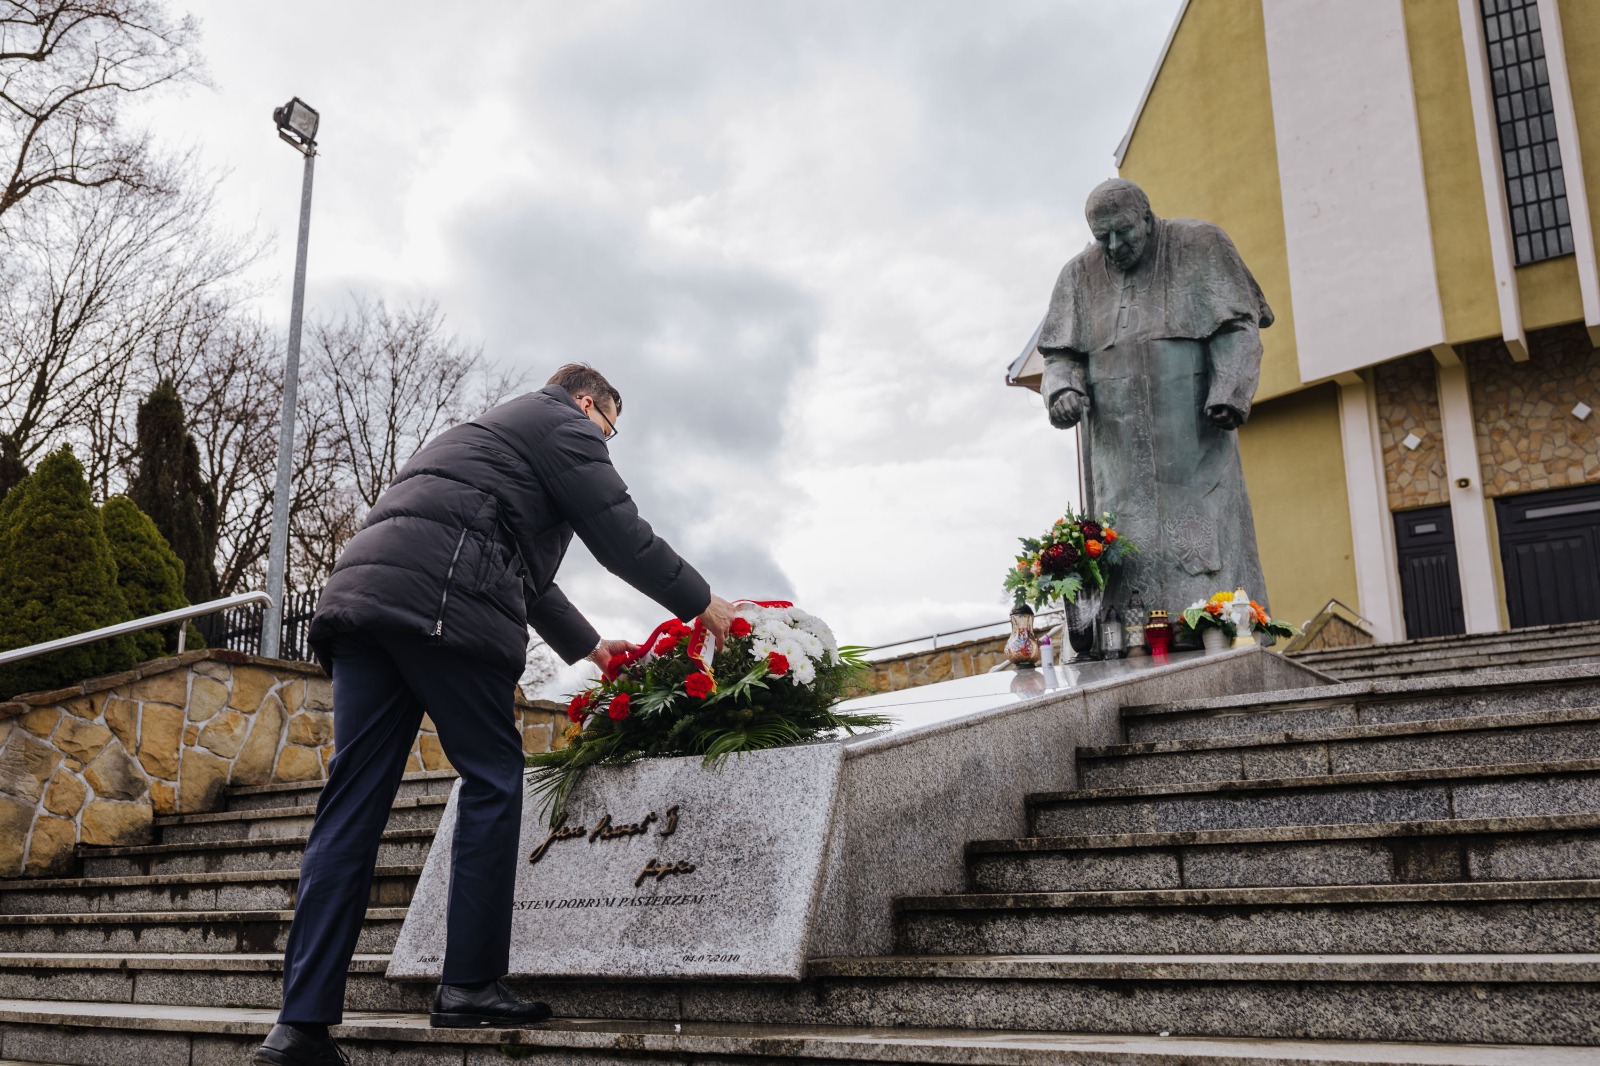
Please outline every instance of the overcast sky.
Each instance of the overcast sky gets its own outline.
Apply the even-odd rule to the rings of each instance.
[[[456,331],[540,382],[562,361],[591,361],[624,393],[625,411],[612,455],[648,519],[729,598],[791,598],[829,620],[844,643],[878,643],[1003,617],[1000,580],[1021,535],[1042,530],[1076,494],[1071,436],[1050,429],[1036,395],[1003,386],[1003,371],[1037,325],[1059,266],[1088,240],[1081,207],[1090,187],[1113,173],[1112,153],[1129,122],[1180,0],[485,2],[196,0],[173,5],[200,16],[213,89],[193,89],[148,109],[158,137],[197,147],[208,164],[229,170],[219,197],[229,222],[278,234],[265,276],[267,314],[287,319],[300,159],[274,136],[269,112],[296,93],[323,112],[309,263],[308,306],[332,306],[353,290],[398,301],[436,298]],[[558,580],[605,634],[640,639],[665,612],[603,571],[576,545]]]

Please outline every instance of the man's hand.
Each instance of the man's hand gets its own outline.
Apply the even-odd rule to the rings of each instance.
[[[713,593],[709,607],[698,617],[715,639],[716,646],[719,650],[723,647],[728,631],[735,614],[735,607],[728,601]]]
[[[1065,390],[1057,395],[1050,405],[1049,414],[1052,425],[1064,429],[1073,427],[1078,423],[1089,408],[1089,399],[1082,393],[1071,390]]]
[[[603,639],[590,654],[587,658],[598,666],[603,675],[607,672],[612,659],[617,656],[637,651],[638,646],[624,640],[607,640]]]
[[[1205,410],[1206,416],[1211,423],[1224,430],[1236,430],[1245,420],[1241,412],[1231,406],[1218,404],[1209,406]]]

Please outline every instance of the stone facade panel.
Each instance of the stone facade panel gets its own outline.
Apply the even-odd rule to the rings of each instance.
[[[1461,354],[1468,367],[1482,481],[1487,495],[1499,497],[1600,481],[1600,361],[1583,325],[1572,325],[1530,334],[1528,362],[1516,363],[1498,338],[1462,346]],[[1597,410],[1586,419],[1577,419],[1572,410],[1580,402]]]
[[[1374,367],[1373,382],[1389,508],[1398,511],[1448,503],[1448,479],[1435,364],[1431,354],[1421,353]],[[1413,435],[1420,440],[1414,449],[1405,446],[1406,438]]]

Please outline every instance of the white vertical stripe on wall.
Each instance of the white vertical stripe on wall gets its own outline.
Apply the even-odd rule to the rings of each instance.
[[[1262,0],[1300,374],[1304,382],[1320,380],[1444,342],[1444,334],[1401,0]]]
[[[1537,0],[1539,14],[1568,200],[1585,321],[1593,343],[1600,344],[1600,271],[1597,267],[1596,252],[1575,112],[1570,83],[1564,37],[1557,0]]]

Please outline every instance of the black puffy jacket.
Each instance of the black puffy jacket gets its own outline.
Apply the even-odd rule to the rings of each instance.
[[[509,401],[429,442],[407,462],[340,556],[320,597],[309,635],[314,652],[331,671],[330,641],[337,632],[420,635],[521,674],[529,624],[569,664],[589,654],[601,638],[553,582],[574,530],[602,565],[685,621],[703,612],[711,600],[707,582],[643,521],[610,458],[601,433],[561,387],[552,385]]]

